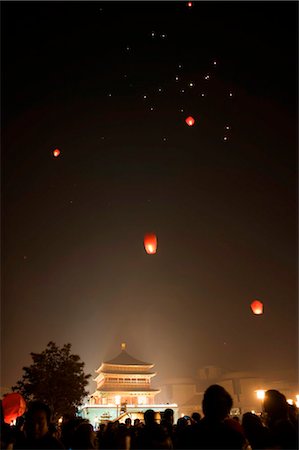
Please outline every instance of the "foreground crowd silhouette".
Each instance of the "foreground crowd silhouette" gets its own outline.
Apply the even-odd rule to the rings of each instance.
[[[298,409],[288,404],[284,395],[276,390],[268,390],[265,394],[262,417],[246,411],[241,420],[236,417],[232,418],[230,412],[233,405],[232,397],[224,388],[218,385],[212,385],[205,391],[202,403],[203,418],[199,413],[193,413],[191,418],[186,416],[180,418],[174,425],[173,410],[166,408],[160,424],[155,420],[156,414],[151,408],[144,413],[144,423],[137,418],[132,425],[130,417],[122,424],[118,421],[101,424],[98,430],[94,430],[92,425],[86,420],[78,417],[66,417],[58,428],[51,420],[51,412],[49,407],[41,402],[35,401],[30,404],[24,417],[18,418],[15,428],[5,424],[1,416],[1,449],[8,449],[104,449],[126,449],[242,449],[246,450],[265,449],[298,449]]]

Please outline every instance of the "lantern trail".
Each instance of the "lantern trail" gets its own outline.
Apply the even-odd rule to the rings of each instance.
[[[258,300],[254,300],[251,304],[251,308],[252,312],[256,315],[260,315],[263,314],[263,304],[262,302]]]
[[[155,254],[157,250],[157,239],[156,235],[152,233],[149,233],[144,236],[144,247],[147,254]]]

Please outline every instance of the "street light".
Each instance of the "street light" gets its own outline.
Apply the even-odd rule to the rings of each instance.
[[[115,398],[116,412],[116,416],[118,419],[118,409],[121,402],[121,397],[120,395],[116,395]]]
[[[265,390],[257,390],[255,391],[256,393],[257,399],[261,401],[261,412],[263,409],[263,401],[265,397]]]

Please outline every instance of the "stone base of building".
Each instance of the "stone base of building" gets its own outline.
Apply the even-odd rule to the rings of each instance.
[[[145,411],[149,409],[153,410],[158,414],[156,419],[159,424],[161,418],[161,414],[168,408],[172,409],[174,412],[174,423],[176,423],[178,419],[178,406],[175,404],[156,404],[152,405],[137,405],[139,406],[131,405],[126,405],[126,411],[120,411],[119,407],[112,405],[113,406],[105,405],[84,405],[79,411],[78,415],[83,418],[89,420],[96,430],[100,424],[114,421],[119,420],[120,423],[124,423],[126,418],[131,418],[132,422],[137,418],[143,421],[143,416]]]

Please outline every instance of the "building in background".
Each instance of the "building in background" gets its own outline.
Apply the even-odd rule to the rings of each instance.
[[[287,400],[294,403],[298,402],[299,387],[296,381],[296,374],[287,373],[286,371],[269,374],[261,373],[254,371],[229,371],[217,366],[210,365],[199,368],[194,378],[181,378],[167,379],[161,387],[161,392],[158,396],[159,400],[165,403],[170,402],[174,402],[178,404],[178,414],[180,417],[184,415],[191,416],[193,412],[198,412],[202,415],[202,401],[205,390],[213,384],[218,384],[224,387],[231,394],[233,401],[232,415],[241,415],[245,412],[254,411],[259,414],[262,410],[263,394],[267,389],[276,389],[286,396]]]
[[[95,392],[90,396],[88,404],[84,405],[80,411],[80,415],[85,418],[88,418],[93,425],[109,421],[117,420],[124,421],[128,415],[131,419],[143,417],[143,413],[148,409],[152,409],[157,412],[158,421],[161,413],[168,407],[174,409],[175,417],[177,413],[177,405],[173,404],[172,405],[158,404],[155,401],[155,397],[161,390],[151,388],[151,379],[157,374],[152,371],[154,364],[141,361],[128,354],[126,350],[126,343],[121,343],[121,353],[113,359],[102,363],[100,367],[96,370],[97,376],[94,380],[97,384]]]

